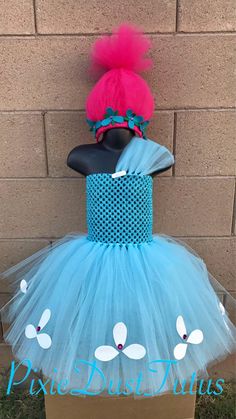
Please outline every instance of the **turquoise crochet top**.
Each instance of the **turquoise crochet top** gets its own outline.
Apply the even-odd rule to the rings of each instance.
[[[106,173],[90,174],[86,179],[88,240],[105,243],[134,244],[152,241],[152,223],[153,219],[152,208],[152,193],[153,181],[151,173],[169,166],[174,162],[173,155],[164,147],[150,140],[146,140],[134,137],[131,141],[125,148],[120,157],[116,167],[116,172],[124,170],[126,175],[113,178],[112,174]]]

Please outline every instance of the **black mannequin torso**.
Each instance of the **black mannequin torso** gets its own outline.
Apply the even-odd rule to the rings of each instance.
[[[119,158],[127,144],[129,143],[134,135],[132,130],[124,128],[113,128],[107,131],[106,131],[101,142],[95,144],[81,145],[74,148],[69,154],[67,160],[67,165],[72,169],[86,176],[93,173],[114,173]],[[153,176],[161,172],[159,171],[151,175]],[[163,171],[170,169],[169,167],[162,170]]]
[[[93,144],[81,145],[74,148],[69,154],[67,160],[67,165],[74,170],[86,176],[93,173],[113,173],[119,158],[122,152],[134,135],[132,131],[128,129],[117,128],[106,131],[101,142]]]

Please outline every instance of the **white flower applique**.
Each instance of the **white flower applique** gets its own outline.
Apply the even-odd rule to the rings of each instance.
[[[50,319],[51,315],[51,311],[49,309],[45,309],[41,317],[37,327],[31,324],[27,325],[25,329],[25,336],[29,339],[37,338],[37,340],[41,348],[46,349],[47,349],[51,346],[52,342],[51,338],[48,334],[44,333],[40,333],[42,330],[46,325]]]
[[[223,317],[223,319],[225,326],[227,329],[227,330],[231,330],[230,329],[226,321],[226,311],[224,306],[220,301],[219,304],[219,308]]]
[[[22,281],[21,279],[20,285],[20,289],[22,293],[26,294],[26,293],[28,289],[28,285],[25,279],[23,279]]]
[[[219,303],[219,308],[223,316],[224,315],[225,315],[226,312],[225,309],[224,305],[220,302]]]
[[[178,316],[176,323],[176,328],[179,335],[182,338],[183,342],[176,345],[174,349],[174,355],[177,360],[180,360],[184,358],[187,350],[188,344],[200,344],[203,340],[203,332],[199,329],[197,329],[193,330],[188,336],[187,333],[186,328],[184,320],[182,316]]]
[[[124,348],[126,342],[127,336],[127,327],[122,321],[114,325],[113,331],[113,335],[116,347],[111,346],[107,345],[99,346],[95,351],[95,356],[98,360],[103,361],[109,361],[113,359],[121,353],[121,352],[125,354],[128,358],[138,360],[142,358],[146,355],[146,350],[143,345],[137,344],[132,344]]]

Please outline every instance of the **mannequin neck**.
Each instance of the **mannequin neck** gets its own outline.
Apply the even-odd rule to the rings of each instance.
[[[123,149],[131,140],[134,135],[133,131],[129,129],[123,128],[113,128],[111,129],[106,131],[103,136],[101,143],[104,148],[110,150],[119,151]]]

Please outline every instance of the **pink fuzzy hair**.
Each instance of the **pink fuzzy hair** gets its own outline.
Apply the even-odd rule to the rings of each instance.
[[[144,57],[150,48],[151,44],[150,40],[144,36],[140,30],[131,25],[126,24],[122,24],[118,29],[113,31],[112,35],[108,36],[104,36],[97,40],[93,46],[91,54],[91,73],[102,76],[98,81],[87,98],[86,105],[87,118],[93,121],[99,121],[103,119],[107,108],[110,107],[124,117],[129,108],[137,115],[142,116],[145,120],[149,120],[153,113],[154,107],[154,100],[148,84],[138,73],[148,69],[152,66],[152,60]],[[97,130],[96,135],[97,141],[103,132],[118,125],[105,126]],[[136,126],[134,129],[139,136],[143,136],[141,132]]]

